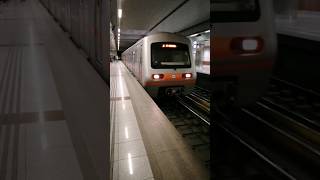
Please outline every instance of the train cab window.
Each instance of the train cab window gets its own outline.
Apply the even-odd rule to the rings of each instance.
[[[178,68],[189,68],[191,67],[191,63],[188,45],[180,43],[160,42],[156,42],[158,43],[152,43],[151,46],[151,67],[155,69]]]
[[[214,0],[213,3],[212,17],[213,22],[240,22],[257,21],[260,17],[260,10],[259,1],[257,0]]]

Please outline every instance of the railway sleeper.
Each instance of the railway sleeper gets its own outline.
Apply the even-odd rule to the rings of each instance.
[[[193,129],[187,128],[189,129],[181,130],[180,132],[183,138],[184,137],[185,137],[194,133],[192,130]]]
[[[179,120],[174,120],[173,119],[172,124],[176,127],[186,126],[185,122],[178,119]]]
[[[275,146],[277,149],[273,149],[280,153],[297,166],[297,161],[304,164],[305,167],[308,167],[307,164],[319,165],[320,156],[318,150],[302,141],[297,137],[293,134],[268,123],[267,123],[258,116],[251,116],[257,120],[250,119],[250,123],[253,124],[252,127],[256,127],[260,129],[259,132],[251,130],[249,127],[245,127],[246,131],[250,132],[251,135],[255,134],[256,138],[267,143],[269,148]],[[264,138],[264,136],[273,137],[272,141]],[[310,173],[314,174],[316,172],[315,169],[309,169]]]

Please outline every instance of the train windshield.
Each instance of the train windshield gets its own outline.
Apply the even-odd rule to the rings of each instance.
[[[152,43],[151,46],[151,67],[155,69],[176,68],[190,68],[191,66],[191,62],[189,54],[189,49],[188,45],[180,43],[162,42],[158,42],[156,43]]]
[[[259,1],[257,0],[214,0],[213,3],[212,18],[213,22],[237,22],[254,21],[258,20],[260,16],[260,12]]]

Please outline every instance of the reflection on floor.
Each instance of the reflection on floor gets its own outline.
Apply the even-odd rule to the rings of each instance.
[[[147,156],[145,148],[138,125],[135,113],[132,105],[130,96],[128,92],[127,86],[124,78],[129,72],[124,68],[122,63],[115,63],[117,62],[111,64],[111,72],[110,83],[111,89],[110,94],[111,100],[110,104],[111,108],[111,112],[115,115],[111,119],[113,126],[114,137],[113,144],[113,180],[148,179],[153,179],[153,174],[151,170],[150,164]]]

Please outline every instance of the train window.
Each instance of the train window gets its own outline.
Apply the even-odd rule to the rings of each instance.
[[[191,63],[188,45],[180,43],[164,42],[159,42],[155,43],[151,43],[151,67],[155,69],[176,68],[189,68],[191,67]]]
[[[213,22],[240,22],[257,21],[260,17],[260,10],[259,1],[257,0],[213,0],[213,7],[212,18]]]

